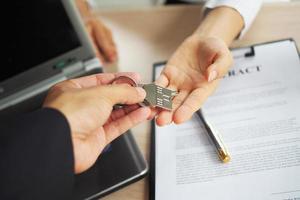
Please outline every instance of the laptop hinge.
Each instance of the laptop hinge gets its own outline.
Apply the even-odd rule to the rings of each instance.
[[[85,71],[84,66],[82,61],[80,61],[75,63],[74,63],[62,69],[62,73],[68,78],[71,78],[75,76],[79,73],[83,73],[81,72]]]
[[[86,71],[90,71],[97,68],[101,68],[102,66],[102,64],[98,58],[94,57],[95,58],[89,59],[84,61],[84,66]]]
[[[62,70],[64,75],[68,78],[72,78],[83,74],[96,68],[101,68],[101,64],[98,58],[93,58],[85,61],[81,61],[74,63],[71,65],[67,67]]]

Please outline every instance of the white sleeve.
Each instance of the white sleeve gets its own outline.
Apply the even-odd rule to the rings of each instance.
[[[239,38],[241,38],[249,28],[250,27],[258,12],[261,6],[262,2],[262,0],[208,0],[204,7],[209,10],[218,7],[225,6],[230,7],[238,11],[243,18],[244,22],[244,26],[243,29],[238,37]]]

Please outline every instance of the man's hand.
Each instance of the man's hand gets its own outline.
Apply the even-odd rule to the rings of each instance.
[[[192,114],[200,108],[204,102],[214,91],[218,85],[219,79],[223,77],[231,65],[233,60],[230,52],[226,44],[221,39],[214,37],[202,37],[192,36],[186,39],[176,51],[168,62],[166,66],[157,80],[156,83],[164,87],[166,87],[179,92],[177,96],[173,100],[173,108],[172,112],[168,111],[161,111],[156,120],[157,124],[162,126],[170,123],[173,121],[177,124],[184,122],[191,118]]]
[[[63,113],[68,120],[71,130],[75,162],[75,172],[80,173],[91,167],[98,157],[105,146],[126,131],[136,125],[146,120],[150,114],[150,109],[146,107],[140,107],[136,104],[143,101],[146,95],[144,90],[140,88],[136,88],[125,84],[115,85],[110,85],[111,81],[118,76],[128,76],[137,81],[138,75],[134,73],[120,73],[116,74],[99,74],[76,79],[69,80],[59,83],[52,87],[45,101],[44,106],[54,108]],[[114,104],[125,104],[130,105],[122,109],[113,110]]]

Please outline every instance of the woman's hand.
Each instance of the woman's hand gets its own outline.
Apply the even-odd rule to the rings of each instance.
[[[228,46],[236,37],[240,32],[244,25],[243,19],[239,12],[232,8],[224,6],[220,6],[210,11],[205,17],[196,31],[180,45],[167,64],[160,76],[156,82],[164,87],[168,87],[179,92],[178,96],[175,97],[173,101],[173,108],[172,112],[164,111],[160,112],[156,120],[158,125],[163,125],[171,123],[173,121],[178,124],[184,122],[190,118],[191,118],[192,114],[200,108],[209,95],[213,93],[217,86],[219,81],[226,73],[229,68],[232,64],[233,60],[230,52]],[[152,113],[152,117],[160,111],[154,110]]]
[[[80,173],[92,166],[106,145],[129,129],[146,120],[150,114],[150,109],[146,107],[141,107],[135,104],[143,101],[146,95],[143,89],[136,87],[132,87],[126,84],[114,85],[110,84],[112,80],[119,76],[128,76],[137,81],[138,77],[137,73],[120,73],[116,74],[99,74],[76,79],[68,80],[60,83],[51,88],[49,93],[44,103],[44,107],[48,107],[56,109],[63,113],[68,121],[71,129],[71,136],[72,138],[75,162],[75,173]],[[114,104],[123,104],[130,105],[122,109],[113,110]]]
[[[89,34],[90,35],[93,42],[97,57],[104,63],[111,63],[116,61],[117,59],[117,51],[116,46],[113,39],[112,33],[108,27],[104,24],[102,22],[97,16],[96,17],[88,4],[86,0],[76,0],[77,7],[80,13],[82,18],[85,23],[86,29]]]
[[[103,24],[101,20],[97,18],[93,17],[95,18],[89,19],[86,23],[86,28],[93,42],[96,52],[97,57],[104,63],[112,63],[116,61],[117,59],[117,52],[116,45],[115,45],[112,33],[108,27]]]
[[[233,61],[231,54],[225,42],[218,38],[214,37],[207,37],[191,36],[184,41],[176,51],[168,62],[166,66],[157,80],[156,83],[162,86],[178,91],[178,95],[173,100],[173,111],[160,111],[156,120],[157,124],[162,126],[170,123],[173,121],[177,124],[184,122],[191,118],[192,114],[199,109],[207,98],[213,93],[217,86],[219,81],[226,73]]]

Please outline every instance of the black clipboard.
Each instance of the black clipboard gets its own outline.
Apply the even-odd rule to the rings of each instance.
[[[151,136],[150,141],[151,139],[150,150],[150,161],[149,180],[149,200],[155,200],[155,178],[156,172],[155,167],[155,143],[156,139],[155,126],[155,122],[153,119],[151,122]],[[255,56],[255,47],[268,44],[281,42],[285,41],[289,41],[293,42],[296,48],[299,55],[299,60],[300,58],[300,53],[298,48],[294,39],[290,38],[279,40],[255,44],[254,45],[237,48],[231,48],[230,50],[235,51],[233,50],[249,49],[242,56],[246,57],[250,57]],[[155,80],[155,76],[156,68],[167,63],[167,61],[161,61],[163,62],[158,62],[153,64],[152,74],[152,78],[153,82]]]

